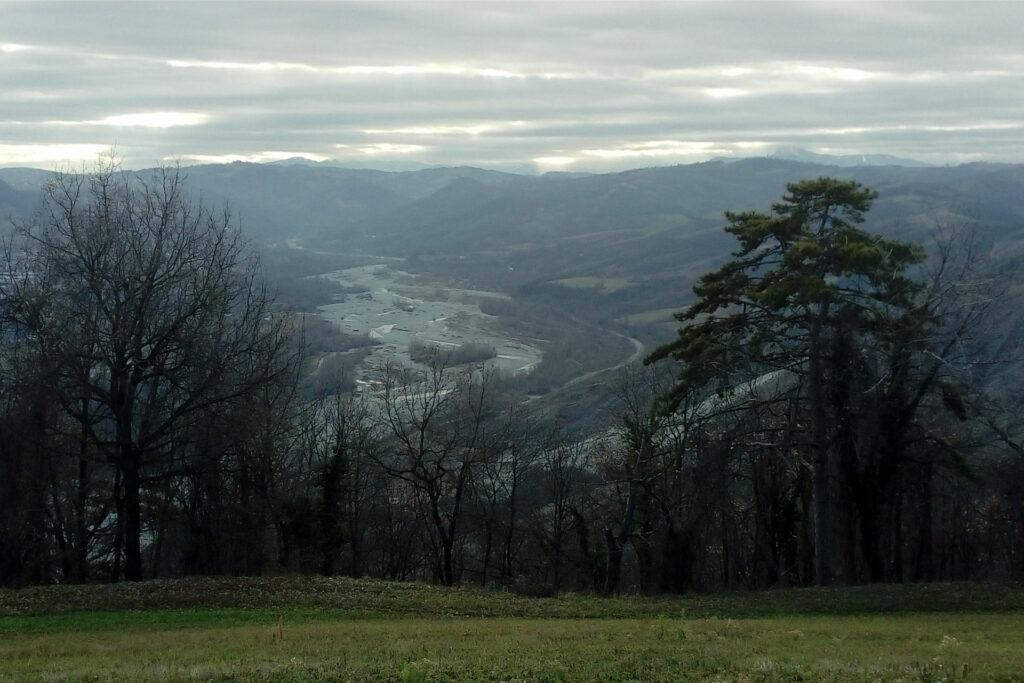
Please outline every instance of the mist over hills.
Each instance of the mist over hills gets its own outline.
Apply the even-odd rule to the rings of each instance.
[[[459,278],[468,283],[509,291],[539,281],[584,277],[626,278],[639,296],[620,290],[602,294],[616,314],[621,312],[614,302],[652,298],[654,306],[679,304],[680,292],[657,291],[659,283],[688,290],[693,278],[727,257],[734,246],[722,229],[724,210],[766,209],[781,196],[787,182],[825,175],[857,180],[879,191],[879,197],[868,217],[868,229],[928,243],[939,229],[973,229],[984,243],[1010,253],[1019,248],[1024,216],[1024,165],[974,164],[956,167],[826,166],[763,158],[729,163],[717,162],[578,177],[491,175],[485,179],[473,169],[451,169],[448,184],[430,194],[416,196],[409,190],[418,173],[386,176],[392,191],[408,198],[344,222],[322,215],[308,220],[302,239],[338,250],[347,249],[406,258],[419,269]]]
[[[328,164],[300,163],[202,165],[184,168],[190,190],[209,204],[228,203],[246,233],[258,242],[280,243],[289,238],[312,248],[404,258],[411,269],[465,284],[512,293],[532,291],[575,277],[575,289],[562,287],[567,298],[585,295],[589,308],[603,308],[606,319],[682,304],[695,277],[729,256],[733,242],[722,230],[724,210],[766,209],[779,198],[788,182],[825,175],[858,180],[880,193],[867,219],[867,229],[928,243],[937,229],[974,229],[985,248],[997,248],[1003,257],[1024,249],[1024,165],[978,163],[951,167],[880,165],[846,166],[843,158],[827,157],[829,165],[776,158],[757,158],[589,175],[564,174],[522,175],[467,167],[437,168],[398,172],[339,168]],[[0,215],[27,217],[39,201],[28,188],[45,180],[46,173],[27,169],[0,169]],[[593,291],[579,291],[580,278],[592,278]],[[617,278],[615,288],[604,286],[608,278]]]
[[[9,183],[7,178],[0,176],[0,228],[7,228],[13,219],[27,219],[39,204],[39,190],[20,189],[15,185],[16,179],[11,178]],[[40,187],[45,181],[45,176],[36,187]]]
[[[392,172],[332,168],[236,164],[187,168],[189,183],[209,200],[229,202],[252,235],[271,240],[288,237],[390,256],[461,256],[501,252],[522,266],[556,257],[542,252],[567,240],[588,253],[601,243],[646,251],[656,258],[672,242],[719,230],[724,210],[765,209],[781,195],[787,182],[825,175],[857,180],[879,191],[880,196],[868,217],[870,229],[917,238],[938,225],[975,225],[992,236],[1015,232],[1024,215],[1024,165],[972,164],[954,167],[860,166],[824,165],[758,157],[729,163],[715,162],[582,176],[564,175],[529,176],[464,167]],[[564,265],[568,268],[589,268],[593,256]],[[534,269],[546,272],[556,261]]]
[[[436,168],[397,172],[340,168],[327,164],[292,163],[203,165],[183,168],[190,191],[209,205],[228,204],[246,235],[264,247],[276,289],[307,292],[290,298],[311,312],[332,301],[332,291],[301,285],[302,278],[386,257],[389,264],[446,286],[502,292],[510,297],[505,304],[492,299],[487,310],[514,336],[545,339],[544,356],[552,360],[537,383],[558,392],[557,407],[571,424],[597,420],[613,401],[605,379],[597,384],[574,381],[620,365],[642,345],[648,349],[673,337],[677,324],[671,315],[689,303],[696,278],[728,259],[737,245],[723,230],[725,211],[766,210],[783,195],[786,183],[823,176],[857,180],[880,193],[863,226],[871,231],[917,241],[933,250],[938,234],[973,234],[975,253],[1017,273],[1024,260],[1024,165],[979,163],[950,167],[819,164],[775,158],[754,158],[591,175],[571,174],[520,175],[468,167]],[[38,188],[49,175],[32,169],[0,169],[0,217],[28,218],[39,206]]]
[[[769,158],[825,165],[831,165],[844,167],[859,166],[893,166],[916,167],[926,167],[930,164],[911,159],[884,154],[865,154],[833,155],[821,154],[795,147],[782,147],[769,154]]]

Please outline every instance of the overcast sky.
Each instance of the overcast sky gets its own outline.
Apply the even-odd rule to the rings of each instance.
[[[468,165],[518,171],[605,170],[695,162],[718,156],[762,156],[783,145],[832,154],[885,153],[929,162],[1024,161],[1024,2],[607,2],[225,2],[0,2],[0,166],[54,167],[66,160],[90,160],[113,145],[127,167],[140,168],[169,162],[266,161],[298,155],[361,166]]]

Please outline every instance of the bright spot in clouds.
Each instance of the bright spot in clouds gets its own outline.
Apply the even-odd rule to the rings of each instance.
[[[50,125],[69,126],[108,126],[132,128],[168,128],[199,125],[208,121],[211,117],[206,114],[182,112],[150,112],[115,115],[93,120],[52,120],[42,122]]]
[[[43,163],[56,164],[80,161],[95,161],[100,155],[109,151],[109,145],[95,144],[0,144],[0,165],[17,165]]]
[[[546,169],[551,167],[560,168],[568,166],[578,161],[578,158],[573,156],[549,156],[545,157],[538,157],[531,160],[534,162],[540,167]]]
[[[719,99],[741,97],[750,94],[750,91],[740,88],[710,88],[705,90],[705,94],[714,99]]]
[[[638,158],[701,155],[711,152],[727,154],[730,150],[717,147],[717,143],[667,140],[669,141],[650,141],[613,149],[588,149],[581,152],[586,155],[603,158],[626,158],[633,157]]]
[[[515,122],[485,123],[462,125],[425,125],[390,128],[366,128],[362,132],[368,135],[404,135],[427,136],[462,135],[477,136],[490,133],[525,127],[528,123],[524,121],[513,121]]]
[[[167,61],[168,65],[174,68],[198,68],[218,70],[228,70],[261,71],[265,72],[274,71],[284,71],[295,70],[313,72],[317,72],[319,68],[309,65],[284,62],[252,62],[248,63],[238,62],[183,60],[172,60]]]
[[[236,162],[263,163],[295,158],[304,158],[317,162],[325,161],[329,158],[323,155],[304,152],[265,151],[247,155],[235,154],[209,155],[188,155],[181,157],[166,157],[162,161],[172,163],[181,160],[186,160],[203,164],[222,164]]]
[[[210,118],[207,114],[180,112],[152,112],[148,113],[124,114],[105,117],[100,123],[112,126],[158,128],[169,128],[179,126],[190,126],[202,124]]]
[[[358,145],[336,144],[335,148],[359,154],[371,156],[396,154],[403,155],[424,151],[428,148],[422,145],[394,143],[374,143],[376,144]]]
[[[727,67],[721,70],[721,75],[726,77],[733,78],[749,75],[754,73],[754,69],[749,67]]]
[[[421,0],[318,2],[55,2],[0,0],[0,144],[22,164],[50,166],[56,150],[117,148],[126,167],[145,168],[167,160],[275,160],[276,150],[301,150],[298,156],[393,170],[439,165],[469,165],[528,173],[541,168],[600,172],[653,164],[691,163],[721,156],[768,154],[784,146],[819,151],[839,146],[859,154],[882,153],[940,164],[960,159],[1024,162],[1024,50],[1024,2],[668,2],[657,0],[602,2],[428,2]]]
[[[880,77],[884,74],[876,73],[854,68],[837,67],[806,64],[786,64],[778,67],[777,71],[784,75],[793,75],[804,76],[814,79],[853,82],[858,82]]]
[[[219,70],[237,70],[262,72],[281,71],[299,71],[318,74],[353,75],[359,76],[372,75],[402,76],[429,75],[472,76],[502,78],[525,78],[526,75],[503,69],[443,63],[415,65],[409,64],[379,65],[319,66],[304,63],[284,62],[245,62],[205,61],[172,59],[166,63],[175,68],[199,68]],[[557,74],[542,74],[546,77],[555,77]]]
[[[526,74],[517,73],[509,70],[495,68],[477,67],[455,64],[427,64],[421,65],[363,66],[351,66],[325,69],[331,73],[346,75],[381,75],[398,76],[417,75],[468,76],[498,78],[525,78]]]

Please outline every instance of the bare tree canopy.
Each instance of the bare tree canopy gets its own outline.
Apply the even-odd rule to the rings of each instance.
[[[140,492],[151,483],[186,466],[183,458],[198,426],[233,408],[287,371],[284,354],[290,330],[288,322],[274,314],[260,275],[259,263],[240,235],[227,211],[215,211],[189,200],[179,168],[161,169],[148,178],[120,172],[110,161],[85,174],[58,173],[46,188],[43,208],[36,221],[20,226],[7,251],[7,273],[3,283],[4,318],[21,343],[35,352],[57,390],[62,408],[80,427],[82,433],[113,465],[119,480],[117,514],[124,540],[125,579],[142,579]]]

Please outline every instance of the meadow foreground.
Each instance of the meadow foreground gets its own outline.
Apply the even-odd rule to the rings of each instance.
[[[598,598],[582,595],[532,599],[505,593],[351,579],[277,578],[160,581],[131,585],[39,588],[0,592],[0,680],[539,680],[798,680],[857,681],[1021,680],[1024,676],[1024,588],[1002,584],[944,584],[783,590],[710,596]]]

